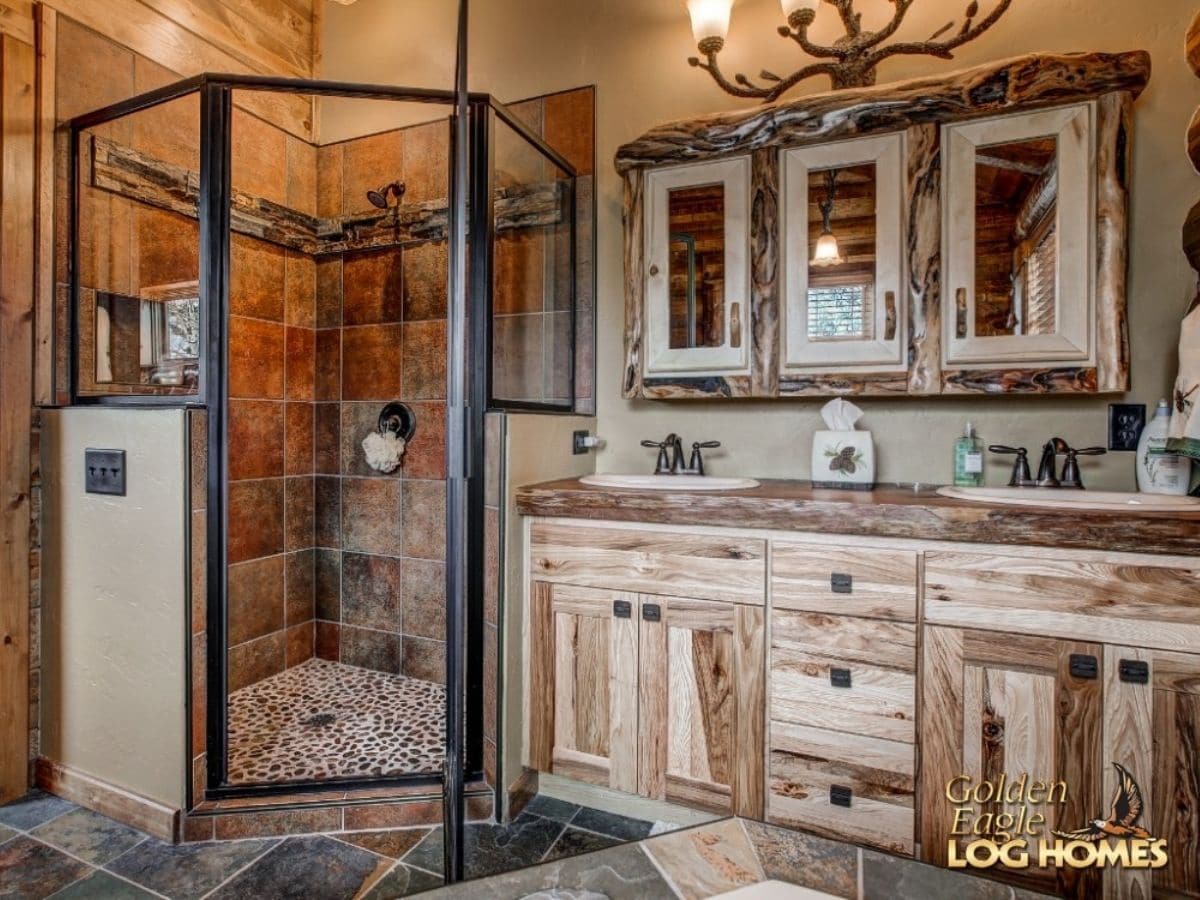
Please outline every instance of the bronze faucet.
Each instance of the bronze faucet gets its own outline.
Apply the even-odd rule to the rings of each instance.
[[[704,466],[701,450],[719,447],[720,441],[693,442],[690,461],[685,465],[682,437],[675,433],[671,433],[663,441],[643,440],[640,446],[658,449],[659,453],[656,462],[654,475],[705,475]]]
[[[1001,454],[1015,454],[1015,459],[1008,487],[1043,487],[1073,489],[1083,489],[1077,457],[1081,455],[1104,455],[1107,451],[1103,447],[1071,448],[1061,437],[1053,437],[1044,445],[1036,480],[1031,475],[1026,448],[1001,445],[993,445],[988,448],[990,452]],[[1067,456],[1060,479],[1057,473],[1057,456],[1061,453]]]

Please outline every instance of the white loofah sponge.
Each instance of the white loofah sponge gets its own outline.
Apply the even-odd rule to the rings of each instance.
[[[363,440],[362,445],[367,463],[375,470],[385,473],[390,473],[398,467],[406,446],[406,442],[392,432],[381,434],[377,432],[372,432]]]

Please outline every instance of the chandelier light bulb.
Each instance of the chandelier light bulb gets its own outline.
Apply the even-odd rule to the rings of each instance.
[[[691,21],[694,38],[701,53],[717,52],[722,48],[729,31],[733,0],[687,0],[687,8]]]
[[[802,24],[809,24],[814,20],[820,0],[781,0],[782,13],[791,27],[797,28]]]
[[[837,240],[833,233],[825,230],[818,238],[810,265],[821,267],[839,265],[844,262]]]

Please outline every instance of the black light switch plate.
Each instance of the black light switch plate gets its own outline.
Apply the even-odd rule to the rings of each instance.
[[[126,463],[124,450],[104,450],[87,448],[85,452],[85,489],[87,493],[126,496]]]
[[[1140,436],[1145,424],[1146,408],[1144,404],[1109,404],[1108,449],[1112,451],[1136,451]]]

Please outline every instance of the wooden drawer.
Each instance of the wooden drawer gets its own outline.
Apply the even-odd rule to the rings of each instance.
[[[531,526],[530,553],[530,578],[584,586],[603,586],[608,589],[726,601],[758,605],[765,605],[765,541],[761,540],[679,534],[654,531],[601,528],[536,521]]]
[[[894,551],[869,548],[847,549],[820,548],[776,542],[772,546],[771,583],[774,608],[823,612],[912,622],[916,621],[917,601],[917,554],[912,551]]]
[[[1033,556],[932,552],[925,554],[925,621],[932,624],[1172,650],[1194,651],[1200,644],[1200,563],[1194,568],[1126,565]]]
[[[915,740],[916,634],[915,625],[857,618],[775,611],[772,618],[770,719],[912,744]]]
[[[810,830],[827,836],[910,856],[914,849],[914,787],[915,753],[913,745],[865,737],[850,737],[838,732],[781,722],[772,722],[767,821],[786,826]],[[841,804],[834,802],[834,788],[841,798]]]

